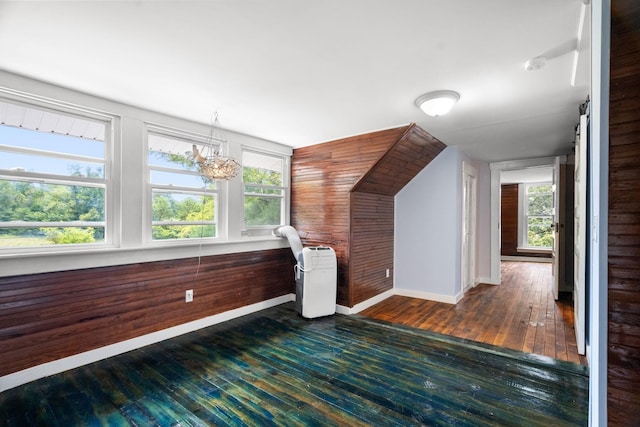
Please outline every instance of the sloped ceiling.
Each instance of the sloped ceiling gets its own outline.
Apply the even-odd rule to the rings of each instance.
[[[188,1],[0,1],[0,69],[168,114],[206,123],[217,110],[224,128],[298,147],[414,122],[447,145],[458,146],[470,156],[488,161],[546,156],[569,151],[579,104],[588,94],[588,24],[581,27],[581,11],[590,13],[580,0],[515,1],[511,0],[348,0],[301,1],[297,0],[230,0]],[[413,103],[420,94],[441,89],[457,90],[462,97],[450,115],[436,118],[426,117]],[[534,72],[524,71],[524,62],[543,53],[549,58],[545,68]],[[572,87],[572,73],[578,74]]]
[[[366,173],[354,186],[350,191],[394,196],[432,161],[447,146],[429,134],[415,124],[411,124],[402,135],[372,167]]]

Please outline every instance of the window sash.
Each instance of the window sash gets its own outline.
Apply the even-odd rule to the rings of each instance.
[[[530,198],[547,197],[551,197],[551,209],[553,209],[553,191],[549,192],[529,192],[530,187],[550,186],[550,183],[534,183],[523,185],[524,188],[522,200],[523,202],[521,219],[523,224],[521,225],[522,233],[521,243],[523,248],[538,249],[551,249],[551,246],[533,246],[529,240],[529,233],[532,227],[539,226],[536,224],[531,225],[531,219],[549,219],[550,227],[550,231],[554,218],[554,214],[549,214],[537,212],[531,212],[531,203]]]
[[[24,215],[8,221],[0,221],[3,237],[15,236],[15,241],[4,246],[0,241],[0,252],[20,252],[37,250],[41,247],[46,247],[50,250],[67,250],[71,247],[91,245],[103,246],[112,243],[111,208],[111,170],[110,165],[112,149],[111,139],[112,117],[76,108],[72,110],[62,106],[54,106],[45,101],[31,100],[27,103],[16,98],[0,98],[3,134],[6,138],[0,145],[0,157],[4,155],[5,165],[0,167],[0,182],[38,184],[39,188],[29,187],[28,191],[63,202],[70,197],[68,193],[61,195],[62,199],[56,199],[57,186],[73,192],[85,189],[100,189],[91,201],[100,203],[92,207],[98,208],[99,220],[82,220],[68,216],[83,215],[90,212],[91,203],[80,206],[90,210],[78,212],[59,211],[56,216],[62,220],[53,220],[46,210],[32,211],[43,213],[38,220],[28,220],[35,215]],[[49,242],[39,232],[31,236],[30,231],[75,229],[80,230],[89,228],[99,230],[90,238],[96,240],[86,243],[84,239],[76,240],[68,235],[61,241],[54,239]],[[94,171],[96,176],[86,176],[87,167]],[[11,230],[25,230],[14,236]],[[32,238],[39,239],[41,243],[36,243]],[[27,195],[33,197],[33,193],[21,193]]]
[[[63,221],[59,222],[45,221],[0,221],[0,228],[27,228],[50,227],[58,227],[62,228],[77,227],[106,227],[106,221]]]
[[[243,229],[256,231],[262,229],[269,229],[279,225],[283,225],[286,219],[286,206],[288,183],[288,174],[285,168],[287,162],[285,157],[280,155],[253,150],[245,149],[243,152],[243,178],[244,176],[244,170],[248,168],[255,169],[264,169],[267,174],[273,172],[279,173],[281,185],[265,184],[261,182],[249,181],[243,181],[243,196],[244,218]],[[264,200],[268,205],[275,200],[280,200],[278,212],[279,219],[276,221],[267,221],[267,223],[255,224],[254,222],[262,218],[247,218],[247,200]],[[277,164],[282,168],[279,171],[271,168],[262,168],[252,165],[247,165],[245,161],[248,158],[254,161],[262,156],[262,161],[272,165]]]
[[[173,165],[169,160],[164,159],[152,163],[150,157],[152,153],[172,154],[186,158],[186,153],[194,145],[201,147],[205,141],[202,137],[192,133],[165,129],[155,126],[147,125],[147,173],[149,201],[147,205],[148,212],[148,241],[168,243],[181,242],[192,239],[220,239],[224,234],[219,220],[223,202],[223,189],[215,181],[211,182],[203,180],[197,180],[202,175],[191,165],[177,163]],[[159,194],[172,195],[182,195],[186,197],[199,199],[203,198],[213,198],[213,211],[211,216],[196,220],[180,219],[166,219],[154,220],[154,197]],[[211,234],[204,235],[196,233],[188,237],[157,237],[156,231],[161,227],[186,230],[186,227],[200,227],[200,231],[205,229],[212,230]],[[176,178],[176,184],[165,182],[170,178]],[[203,204],[201,199],[198,204]]]

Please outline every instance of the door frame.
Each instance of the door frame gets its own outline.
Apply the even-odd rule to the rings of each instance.
[[[555,158],[555,164],[553,172],[553,200],[554,210],[553,227],[554,235],[552,251],[552,287],[555,301],[559,299],[560,275],[560,261],[565,262],[567,261],[560,256],[561,246],[565,246],[564,233],[560,231],[565,225],[560,212],[565,210],[565,200],[560,196],[564,194],[564,188],[565,183],[560,180],[560,172],[561,164],[566,164],[566,156],[559,156]]]
[[[463,199],[461,253],[461,291],[463,295],[467,290],[476,286],[477,277],[476,270],[477,208],[477,191],[478,169],[469,163],[463,160],[462,175],[462,189]],[[467,205],[469,193],[467,186],[467,178],[471,176],[472,182],[470,192],[470,213],[467,209]],[[471,283],[467,283],[468,272],[471,271]],[[469,239],[465,238],[468,230]]]
[[[531,159],[505,161],[501,162],[490,163],[491,185],[490,215],[491,219],[490,224],[490,284],[498,285],[501,283],[500,270],[500,246],[501,220],[500,215],[501,207],[500,203],[501,195],[501,178],[500,176],[502,171],[517,170],[538,167],[555,167],[556,157],[544,157]]]

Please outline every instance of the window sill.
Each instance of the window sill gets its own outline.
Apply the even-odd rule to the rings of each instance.
[[[184,244],[170,245],[152,245],[122,248],[106,247],[78,250],[69,250],[57,252],[6,253],[0,255],[0,277],[12,276],[99,267],[158,261],[203,256],[209,256],[284,248],[289,246],[285,239],[271,236],[264,236],[232,241],[206,242],[189,242]]]
[[[546,254],[552,254],[552,248],[546,249],[530,247],[517,247],[517,252],[527,253]]]

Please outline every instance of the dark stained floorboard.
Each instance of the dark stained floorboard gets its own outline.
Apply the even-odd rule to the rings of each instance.
[[[586,425],[589,381],[584,366],[357,316],[338,315],[309,321],[299,317],[290,303],[18,387],[0,394],[0,426],[156,425],[307,426],[384,425],[541,426]]]
[[[573,304],[570,293],[560,293],[559,301],[553,299],[551,284],[551,263],[502,261],[501,266],[502,282],[500,286],[481,284],[469,290],[458,304],[450,304],[395,295],[361,312],[364,316],[512,349],[547,356],[561,360],[587,365],[586,357],[578,354],[574,329]]]

